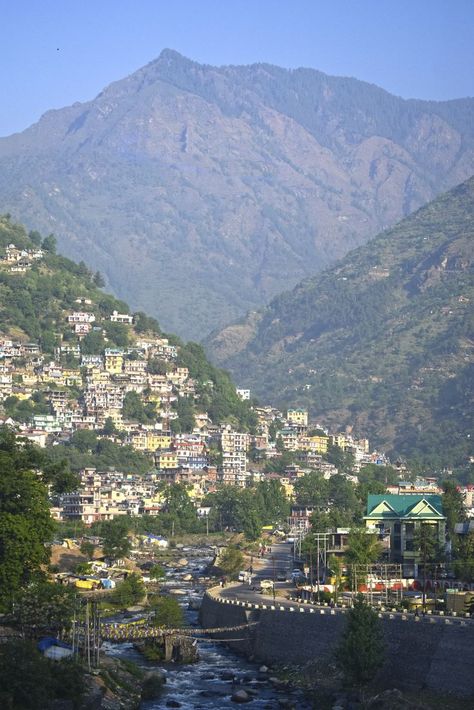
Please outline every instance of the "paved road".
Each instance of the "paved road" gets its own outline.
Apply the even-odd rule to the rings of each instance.
[[[275,581],[275,592],[279,602],[284,601],[289,604],[291,604],[278,595],[283,592],[289,594],[295,588],[291,582],[291,572],[294,567],[292,554],[293,550],[293,546],[288,543],[279,543],[271,545],[271,553],[267,553],[263,558],[253,557],[253,575],[251,585],[244,583],[240,584],[236,583],[223,589],[220,593],[221,597],[233,599],[239,598],[245,601],[250,601],[255,603],[259,603],[273,599],[272,593],[263,594],[257,591],[261,579],[268,579],[273,580],[275,571],[275,580],[279,572],[285,572],[288,581],[282,582]]]
[[[289,580],[294,564],[292,555],[294,547],[288,543],[273,544],[271,554],[266,554],[263,559],[254,557],[253,562],[254,574],[251,587],[247,584],[233,583],[223,589],[219,589],[219,597],[257,604],[264,604],[269,605],[273,604],[273,596],[272,592],[263,594],[257,590],[261,579],[273,579],[273,570],[275,566],[275,577],[281,569],[286,572]],[[277,609],[284,606],[285,610],[291,608],[298,611],[302,608],[308,612],[339,614],[346,613],[346,609],[337,608],[331,610],[322,608],[321,610],[311,604],[285,598],[294,595],[296,591],[292,581],[275,583]],[[427,615],[426,617],[419,616],[416,620],[428,623],[449,623],[474,625],[474,619],[460,617]],[[396,612],[388,609],[380,614],[387,618],[415,619],[414,613]]]

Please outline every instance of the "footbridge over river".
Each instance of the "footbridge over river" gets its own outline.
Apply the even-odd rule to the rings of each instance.
[[[177,628],[165,628],[153,626],[146,624],[110,624],[102,623],[100,626],[100,637],[102,641],[118,642],[152,639],[162,640],[166,637],[178,637],[199,638],[204,636],[222,634],[233,634],[236,632],[248,631],[249,627],[256,625],[258,621],[251,621],[236,625],[230,625],[204,629],[183,627]]]

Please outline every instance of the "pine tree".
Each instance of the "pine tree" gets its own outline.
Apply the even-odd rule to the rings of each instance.
[[[364,601],[362,595],[358,595],[353,607],[349,612],[347,624],[340,643],[336,651],[336,660],[343,672],[346,682],[350,685],[362,685],[368,683],[374,676],[383,663],[384,653],[380,622],[376,612]]]

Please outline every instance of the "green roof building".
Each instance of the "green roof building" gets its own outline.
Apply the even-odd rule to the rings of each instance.
[[[367,506],[367,513],[364,517],[367,527],[373,527],[379,533],[390,534],[390,562],[403,563],[403,571],[405,576],[417,576],[418,572],[419,553],[414,546],[414,539],[415,531],[422,525],[429,525],[434,527],[441,549],[445,546],[446,518],[443,512],[441,495],[423,495],[409,494],[405,495],[389,494],[378,495],[368,495]]]

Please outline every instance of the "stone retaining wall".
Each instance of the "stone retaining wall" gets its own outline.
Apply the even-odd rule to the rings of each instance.
[[[288,607],[270,603],[254,604],[220,598],[216,592],[212,590],[204,595],[200,613],[201,622],[204,628],[241,625],[247,621],[259,621],[246,631],[228,632],[215,636],[227,640],[229,646],[235,650],[267,663],[289,663],[302,664],[311,659],[329,657],[334,649],[344,628],[347,611],[296,605]],[[389,614],[381,619],[386,647],[386,661],[380,673],[380,681],[389,687],[408,688],[427,688],[474,698],[474,624],[465,621],[440,618],[425,619]]]

